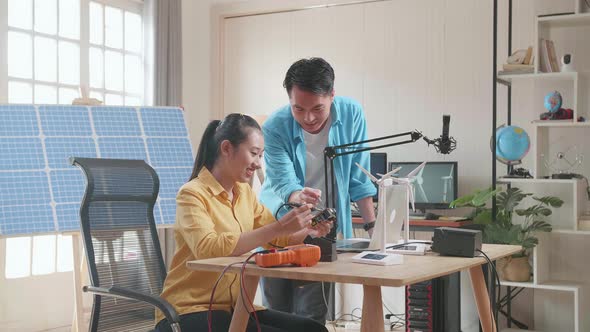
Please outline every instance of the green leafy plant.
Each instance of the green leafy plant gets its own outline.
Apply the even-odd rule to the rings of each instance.
[[[558,208],[562,206],[563,202],[560,198],[552,196],[535,197],[530,193],[525,193],[519,188],[509,188],[505,191],[488,189],[479,190],[472,194],[461,197],[450,203],[450,207],[474,207],[471,217],[475,223],[484,225],[483,239],[485,243],[521,245],[524,249],[518,256],[526,256],[539,242],[534,232],[550,232],[552,227],[546,220],[552,213],[551,208]],[[487,202],[495,195],[496,197],[496,217],[494,222],[492,216],[492,209],[487,206]],[[527,208],[517,208],[529,197],[536,202]],[[517,224],[513,223],[513,214],[524,217],[524,222]]]

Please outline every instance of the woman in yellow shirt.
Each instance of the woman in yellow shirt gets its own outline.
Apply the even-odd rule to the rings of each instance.
[[[270,243],[275,246],[299,244],[309,235],[313,237],[325,236],[331,228],[331,223],[321,223],[312,228],[310,207],[306,205],[294,209],[277,221],[269,210],[260,204],[248,183],[260,165],[264,148],[264,141],[259,124],[249,116],[240,114],[230,114],[222,121],[217,120],[210,122],[202,137],[191,178],[180,190],[177,196],[177,206],[175,230],[176,250],[163,288],[162,297],[172,304],[180,315],[182,331],[208,331],[208,312],[213,285],[219,276],[218,272],[193,271],[186,268],[186,261],[225,256],[238,256]],[[239,275],[226,273],[219,282],[212,303],[212,331],[227,331],[240,289]],[[313,320],[260,307],[256,311],[262,332],[286,331],[325,332],[327,328]],[[171,331],[169,324],[162,314],[156,311],[157,331],[164,332]],[[256,321],[250,318],[247,331],[257,331]]]

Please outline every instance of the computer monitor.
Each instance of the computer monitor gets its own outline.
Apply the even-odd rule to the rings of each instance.
[[[383,174],[387,173],[387,153],[370,153],[370,171],[373,176],[380,177],[378,174],[384,175]],[[378,201],[378,193],[373,197],[373,201],[376,202]],[[377,185],[375,184],[375,185],[377,189]]]
[[[457,198],[458,184],[458,169],[457,162],[451,161],[437,162],[427,162],[421,172],[417,174],[413,183],[415,203],[416,208],[424,211],[427,209],[449,209],[449,203]],[[398,167],[402,167],[395,176],[398,177],[404,177],[422,163],[420,162],[390,162],[388,166],[390,171]]]

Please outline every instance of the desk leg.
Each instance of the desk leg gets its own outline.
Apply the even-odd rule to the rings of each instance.
[[[243,304],[244,302],[248,304],[248,299],[242,300],[242,296],[241,291],[238,296],[235,308],[229,330],[229,332],[242,332],[246,331],[248,321],[251,308],[245,308]],[[252,276],[244,275],[245,285],[243,285],[244,291],[246,291],[251,300],[253,300],[256,293],[257,286],[259,281],[259,276]]]
[[[363,303],[361,325],[361,332],[384,332],[384,320],[381,290],[380,286],[373,286],[363,285]]]
[[[490,305],[490,301],[481,265],[469,269],[470,278],[478,311],[479,319],[480,320],[483,332],[495,332],[497,331]]]

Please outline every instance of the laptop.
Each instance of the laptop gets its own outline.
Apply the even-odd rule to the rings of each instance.
[[[337,252],[361,252],[365,251],[378,250],[378,248],[370,247],[371,243],[371,239],[357,238],[351,238],[349,239],[342,239],[336,241],[336,248]]]
[[[393,209],[396,211],[394,221],[387,217],[388,222],[386,226],[386,243],[397,243],[402,238],[401,235],[404,219],[407,214],[408,207],[406,196],[406,187],[399,185],[386,187],[386,193],[387,201],[385,205],[386,210],[385,212],[386,216],[392,216]],[[381,242],[383,241],[381,219],[383,219],[378,217],[373,231],[373,235],[371,239],[359,238],[353,238],[338,240],[336,242],[336,250],[339,252],[358,252],[378,250],[382,247]]]

